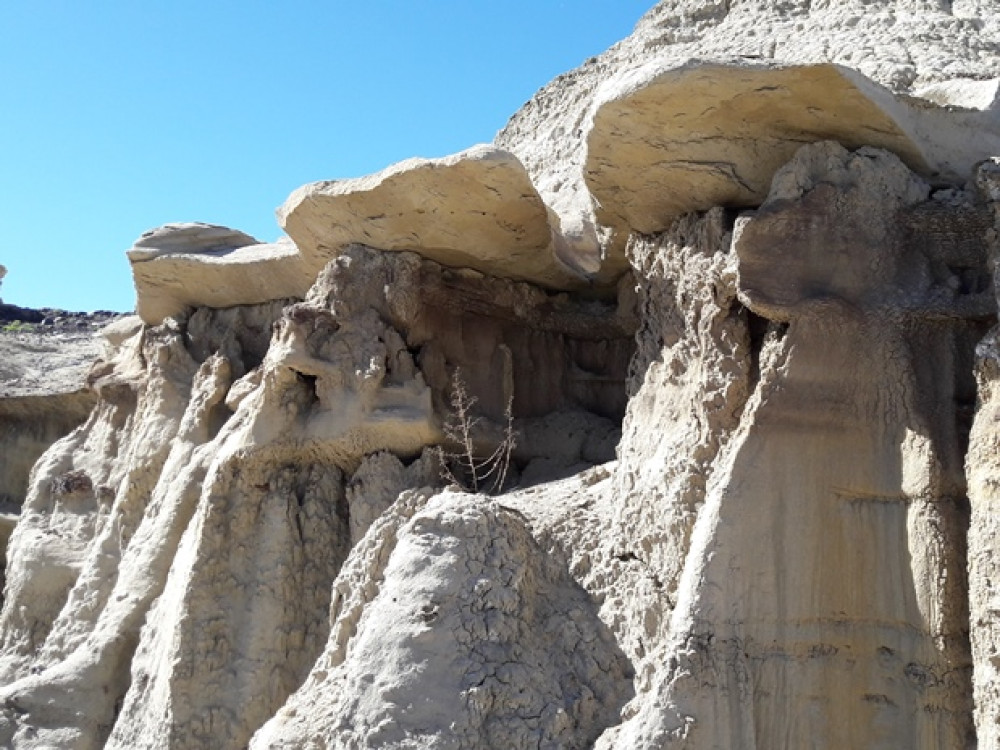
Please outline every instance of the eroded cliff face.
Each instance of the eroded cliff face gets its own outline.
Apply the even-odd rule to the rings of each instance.
[[[97,402],[96,396],[87,386],[87,377],[92,363],[105,349],[103,332],[113,336],[115,331],[130,326],[127,318],[112,322],[114,314],[68,314],[64,319],[51,310],[47,318],[44,312],[0,304],[0,318],[8,322],[0,336],[0,586],[3,581],[3,570],[7,543],[29,489],[29,476],[33,466],[46,449],[85,421]]]
[[[997,518],[998,488],[997,484],[998,454],[996,381],[998,377],[997,329],[993,328],[981,341],[977,349],[976,375],[978,387],[978,400],[966,463],[971,511],[968,564],[971,644],[974,663],[975,718],[981,745],[987,747],[1000,746],[1000,700],[1000,673],[998,669],[997,654],[1000,625],[998,621],[996,543],[998,528]],[[992,227],[985,232],[994,268],[994,289],[997,258],[1000,254],[1000,164],[995,157],[981,166],[976,175],[975,190],[992,208]]]
[[[624,408],[624,379],[633,344],[627,316],[616,316],[613,305],[548,294],[540,289],[463,270],[452,271],[410,253],[388,253],[355,246],[330,263],[303,302],[282,301],[216,310],[201,308],[191,316],[140,329],[91,375],[100,403],[86,424],[42,459],[11,545],[12,570],[4,613],[5,740],[16,745],[63,743],[78,747],[220,746],[242,747],[306,676],[328,641],[331,588],[349,551],[405,488],[440,485],[439,459],[424,449],[443,441],[441,412],[449,402],[450,373],[457,371],[478,400],[476,441],[495,443],[498,428],[489,421],[513,398],[515,424],[533,458],[557,470],[613,457],[615,423]],[[599,706],[583,708],[592,736],[618,705],[621,691],[602,684]],[[510,645],[524,628],[534,627],[534,589],[528,590],[526,624],[511,626]],[[510,550],[491,564],[513,564],[527,543],[523,529]],[[53,711],[49,702],[57,694],[85,696]],[[553,732],[576,732],[576,720],[557,720]],[[558,573],[546,566],[530,575],[543,580]],[[582,679],[605,679],[592,665]],[[553,623],[561,610],[554,608],[542,621]]]
[[[805,148],[776,176],[770,197],[759,210],[737,220],[731,247],[739,273],[739,299],[768,325],[759,349],[756,385],[742,409],[738,424],[707,473],[704,498],[690,535],[672,547],[687,550],[667,637],[666,658],[651,697],[614,736],[617,746],[807,746],[822,735],[831,747],[963,747],[973,739],[965,559],[968,512],[962,461],[975,388],[971,378],[974,348],[993,315],[987,271],[983,207],[927,201],[928,187],[888,154],[822,144]]]
[[[174,224],[146,234],[130,252],[144,324],[127,332],[89,375],[97,405],[83,425],[38,460],[13,538],[0,629],[0,745],[21,748],[597,747],[606,748],[997,747],[996,576],[995,280],[1000,190],[991,150],[997,145],[995,6],[884,2],[851,11],[849,4],[660,3],[628,40],[543,90],[490,146],[442,159],[405,162],[369,178],[304,186],[278,212],[289,238],[269,247],[228,228]],[[507,481],[493,498],[446,486],[462,458],[484,466],[514,438]],[[719,52],[729,32],[759,27],[766,60]],[[854,48],[889,32],[916,39],[905,60],[892,45],[863,56]],[[469,428],[468,443],[453,440],[455,419]]]

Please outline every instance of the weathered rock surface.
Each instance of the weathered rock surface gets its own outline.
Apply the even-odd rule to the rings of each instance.
[[[969,161],[989,156],[996,143],[998,111],[987,94],[971,95],[969,89],[997,78],[999,25],[994,0],[946,3],[917,0],[885,0],[877,3],[743,2],[661,2],[645,15],[630,37],[546,86],[513,117],[496,139],[497,146],[515,153],[526,167],[544,201],[558,216],[564,243],[597,278],[612,279],[625,270],[622,212],[659,202],[675,211],[709,209],[716,198],[738,206],[761,202],[773,171],[802,143],[849,135],[848,146],[902,144],[908,150],[925,148],[925,138],[962,133],[972,121],[981,129],[974,138],[958,140],[930,161],[953,163],[952,147],[961,145],[967,153],[953,171],[963,183]],[[966,108],[991,102],[988,115],[933,109],[905,98],[938,84],[928,101],[950,100],[949,89]],[[743,150],[739,138],[747,136],[762,149],[765,167],[756,166],[756,154],[730,159]],[[804,78],[796,74],[799,65],[834,62],[841,76],[822,66]],[[870,123],[848,119],[861,114],[875,119],[866,139],[848,131]],[[664,93],[651,106],[641,93],[648,84]],[[831,88],[810,85],[810,77],[824,70]],[[650,166],[677,188],[661,189],[667,183],[645,178]],[[646,213],[644,232],[665,230],[670,216],[653,228]],[[621,172],[629,172],[626,184],[615,190]],[[890,125],[888,133],[878,133],[878,121]],[[693,184],[696,201],[683,200]],[[612,149],[625,159],[616,163],[611,158]],[[773,81],[763,81],[765,69],[772,71]],[[601,167],[615,168],[604,180]],[[629,195],[635,186],[645,190],[641,195]],[[742,197],[756,192],[757,201]]]
[[[177,315],[199,306],[222,308],[267,302],[271,300],[304,296],[316,275],[315,271],[310,272],[294,244],[286,238],[275,243],[263,243],[241,232],[220,226],[194,223],[190,224],[169,224],[143,234],[128,252],[137,296],[136,311],[146,324],[157,325],[168,317]]]
[[[479,400],[468,416],[480,422],[472,437],[487,453],[502,428],[495,423],[512,397],[516,423],[529,445],[539,430],[557,447],[524,457],[576,463],[594,457],[595,447],[559,432],[570,414],[589,415],[592,422],[620,418],[627,364],[633,347],[629,316],[616,316],[613,304],[586,301],[466,270],[452,271],[412,254],[353,246],[330,263],[302,303],[277,302],[218,310],[207,308],[135,331],[90,378],[101,399],[86,426],[48,452],[36,467],[24,513],[11,541],[12,558],[23,563],[11,570],[3,618],[3,657],[0,667],[0,739],[18,746],[220,747],[242,747],[300,683],[326,644],[331,586],[349,549],[405,488],[440,483],[439,462],[424,449],[440,441],[454,370]],[[603,682],[597,704],[567,705],[590,729],[556,716],[547,732],[595,735],[621,697]],[[81,690],[89,697],[82,703],[70,698]],[[587,666],[584,681],[600,678]]]
[[[132,249],[126,253],[131,261],[149,260],[164,254],[181,253],[221,252],[259,243],[259,241],[241,231],[222,226],[196,222],[181,222],[168,224],[146,231],[135,242]]]
[[[70,318],[72,325],[33,326],[20,321],[23,310],[7,306],[17,313],[18,321],[11,324],[12,329],[0,333],[0,584],[3,580],[3,569],[7,542],[27,493],[31,468],[46,449],[84,422],[98,399],[87,387],[87,378],[93,363],[106,349],[102,328],[106,331],[111,316],[94,316]],[[118,320],[110,324],[113,330],[129,323]],[[39,313],[38,318],[49,320]],[[82,321],[85,327],[76,327]]]
[[[479,146],[442,159],[410,159],[367,177],[310,184],[296,190],[278,211],[279,223],[299,247],[313,276],[345,247],[355,242],[385,250],[409,250],[449,266],[468,267],[491,275],[525,280],[556,288],[583,286],[583,280],[557,258],[549,213],[520,162],[512,154],[487,146]]]
[[[521,515],[473,496],[445,493],[430,499],[404,496],[358,546],[336,582],[331,641],[303,686],[251,742],[251,748],[305,748],[321,742],[327,746],[446,747],[463,748],[544,746],[581,748],[592,743],[603,726],[615,720],[619,706],[629,696],[629,666],[582,588],[573,582],[565,568],[541,549],[525,527]]]
[[[635,716],[607,738],[608,746],[651,747],[806,746],[821,735],[830,746],[963,747],[973,737],[965,571],[965,530],[969,527],[963,463],[966,425],[955,405],[973,404],[972,362],[975,345],[992,316],[982,207],[927,201],[929,188],[891,155],[865,148],[852,155],[831,143],[804,148],[776,177],[769,199],[758,211],[738,219],[732,244],[739,272],[739,298],[753,314],[770,322],[758,354],[756,385],[745,405],[730,397],[728,407],[742,409],[738,425],[705,477],[707,487],[690,536],[673,547],[687,551],[670,622],[667,650],[651,696],[637,704]]]
[[[978,407],[971,433],[966,465],[971,512],[968,547],[970,627],[974,672],[975,718],[981,747],[1000,747],[1000,624],[997,582],[1000,575],[998,568],[997,541],[1000,536],[998,479],[1000,475],[999,455],[1000,435],[997,431],[998,411],[997,381],[1000,376],[1000,353],[997,346],[998,328],[993,328],[977,347]],[[994,224],[987,234],[996,285],[996,262],[1000,255],[1000,160],[994,158],[980,166],[976,174],[975,185],[980,197],[991,204]]]
[[[998,527],[996,268],[1000,251],[1000,166],[972,163],[996,147],[999,9],[994,1],[792,3],[660,2],[639,24],[633,36],[542,90],[498,137],[499,148],[479,147],[446,159],[408,161],[368,178],[310,185],[295,193],[279,214],[294,243],[265,248],[241,232],[205,225],[168,226],[140,240],[131,255],[144,321],[109,326],[110,353],[88,375],[96,403],[85,424],[47,450],[33,468],[23,514],[12,535],[0,635],[0,746],[16,748],[686,748],[991,748],[1000,746]],[[461,490],[461,481],[477,480],[499,461],[506,475],[493,498]]]
[[[792,66],[735,61],[724,64],[693,60],[679,66],[673,61],[651,63],[608,80],[596,92],[586,142],[584,178],[595,203],[595,220],[610,231],[603,252],[619,274],[625,267],[624,246],[630,230],[648,234],[663,231],[680,215],[717,206],[741,207],[759,205],[766,195],[773,175],[804,143],[831,138],[848,147],[875,146],[894,152],[913,169],[939,182],[963,184],[975,163],[1000,150],[1000,112],[957,112],[895,95],[853,70],[832,64]]]

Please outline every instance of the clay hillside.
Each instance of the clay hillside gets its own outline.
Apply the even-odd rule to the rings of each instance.
[[[531,748],[816,750],[1000,748],[1000,365],[994,273],[1000,254],[1000,0],[664,1],[649,10],[630,37],[540,90],[494,139],[443,159],[406,161],[367,177],[305,185],[277,210],[286,238],[266,245],[237,230],[205,224],[171,224],[144,234],[129,252],[139,316],[117,319],[90,335],[62,385],[19,371],[2,351],[0,490],[9,537],[0,628],[0,747],[23,749]],[[35,368],[62,351],[36,345]]]

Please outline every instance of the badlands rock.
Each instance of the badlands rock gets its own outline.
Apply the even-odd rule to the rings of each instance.
[[[22,516],[11,541],[11,557],[25,562],[8,571],[7,604],[0,618],[3,640],[0,680],[5,708],[0,719],[0,737],[7,746],[99,747],[104,743],[129,680],[130,663],[149,604],[161,594],[181,536],[191,518],[211,453],[203,447],[218,431],[229,411],[223,402],[229,382],[246,374],[261,362],[279,305],[196,313],[186,327],[206,346],[225,353],[197,362],[184,345],[185,331],[176,326],[139,330],[120,344],[114,357],[94,373],[93,386],[101,400],[86,426],[49,450],[36,466]]]
[[[617,636],[636,668],[638,692],[647,692],[665,657],[662,648],[690,543],[690,534],[704,501],[709,477],[723,447],[736,430],[760,366],[753,357],[769,334],[766,321],[750,314],[738,300],[738,272],[735,254],[731,248],[731,220],[717,207],[703,217],[687,216],[665,234],[653,237],[634,235],[630,241],[629,254],[639,289],[640,326],[617,465],[604,492],[617,499],[608,512],[611,552],[632,575],[622,577],[613,594],[615,616],[629,624],[620,628]]]
[[[628,316],[616,316],[613,304],[589,302],[469,271],[453,271],[409,253],[385,253],[355,245],[329,264],[301,304],[276,302],[218,310],[207,308],[135,332],[91,378],[101,400],[86,427],[50,450],[36,467],[24,515],[11,541],[13,568],[8,582],[0,679],[0,740],[14,746],[209,747],[242,747],[300,684],[327,644],[331,587],[350,548],[405,488],[439,483],[440,467],[425,447],[439,442],[455,369],[479,401],[468,417],[482,425],[472,437],[487,453],[497,438],[496,422],[512,396],[517,428],[528,436],[541,429],[557,446],[550,454],[577,463],[595,450],[578,440],[578,453],[567,453],[557,430],[569,414],[591,414],[591,420],[615,419],[624,408],[624,379],[632,347]],[[610,684],[585,661],[567,666],[598,698],[569,697],[544,725],[555,736],[594,736],[614,712],[627,681],[623,665]],[[500,667],[518,641],[514,632],[489,663]],[[537,701],[557,696],[559,679],[540,682]],[[498,723],[526,721],[534,703]],[[517,700],[497,686],[498,705]],[[529,665],[545,661],[540,652],[526,652]],[[551,647],[568,655],[569,636]],[[520,629],[535,623],[527,609]],[[565,575],[552,586],[570,586]]]
[[[1000,591],[997,586],[998,570],[997,541],[1000,537],[998,480],[1000,476],[1000,438],[995,427],[1000,416],[1000,395],[997,391],[997,383],[1000,378],[1000,351],[997,338],[1000,330],[993,328],[977,348],[976,372],[979,404],[972,429],[966,464],[971,505],[971,520],[968,543],[970,628],[974,663],[975,715],[981,747],[1000,747],[1000,631]],[[988,234],[996,284],[996,263],[1000,255],[1000,159],[995,158],[980,166],[975,177],[980,196],[991,204],[993,215],[993,230]]]
[[[959,79],[949,80],[926,85],[915,90],[913,95],[943,106],[952,106],[975,110],[997,110],[1000,106],[1000,77],[989,80]]]
[[[491,275],[532,281],[549,287],[568,288],[583,286],[583,280],[556,258],[549,213],[516,156],[488,146],[479,146],[442,159],[409,159],[368,177],[310,184],[296,190],[278,211],[279,223],[299,247],[309,269],[315,275],[326,263],[353,242],[381,249],[413,251],[445,265],[471,268]]]
[[[105,353],[106,347],[102,335],[93,329],[61,329],[17,324],[17,330],[0,333],[0,583],[3,579],[3,561],[8,539],[28,491],[30,469],[46,449],[86,420],[98,400],[88,388],[87,379],[94,361]]]
[[[792,3],[660,3],[626,41],[540,92],[489,147],[444,160],[408,162],[367,179],[304,187],[281,212],[312,285],[288,298],[266,285],[254,303],[232,306],[208,289],[146,286],[149,301],[169,310],[159,325],[119,325],[109,339],[113,350],[88,378],[98,402],[84,425],[40,456],[10,546],[6,600],[0,615],[0,746],[18,748],[594,747],[599,748],[991,748],[998,745],[997,463],[995,334],[979,343],[997,319],[998,170],[993,160],[966,174],[976,150],[992,148],[999,15],[994,3],[901,1]],[[172,228],[141,242],[134,266],[181,274],[221,259],[220,280],[254,239],[222,228]],[[442,486],[458,455],[481,465],[513,436],[517,442],[503,494],[489,498]],[[594,289],[554,260],[572,246]],[[684,147],[698,179],[679,179],[676,154]],[[449,442],[444,427],[458,420],[469,439]],[[938,103],[924,106],[905,97],[919,91]]]
[[[904,131],[903,143],[915,137],[918,151],[928,136],[965,128],[970,121],[987,125],[987,131],[959,144],[974,152],[985,137],[979,157],[969,154],[950,171],[960,185],[966,178],[969,161],[988,157],[997,139],[996,109],[988,116],[928,109],[904,96],[942,83],[930,99],[936,102],[955,79],[986,88],[996,79],[1000,15],[993,0],[945,3],[916,0],[882,0],[876,3],[795,1],[779,3],[743,2],[660,2],[641,20],[630,37],[543,88],[507,124],[495,144],[516,154],[526,167],[544,201],[556,213],[567,251],[576,253],[577,263],[603,278],[614,278],[626,268],[623,253],[626,237],[620,217],[632,203],[659,210],[656,196],[637,197],[592,173],[603,165],[625,170],[626,166],[603,161],[614,140],[623,139],[618,149],[630,164],[629,143],[643,142],[641,169],[629,166],[628,184],[649,190],[655,182],[642,182],[647,167],[662,162],[672,180],[681,178],[677,189],[653,189],[673,215],[656,217],[655,232],[667,228],[689,186],[747,205],[740,197],[755,191],[760,202],[773,172],[801,143],[833,137],[868,123],[843,121],[856,106]],[[797,111],[788,122],[770,116],[771,130],[751,136],[762,143],[768,173],[747,181],[741,172],[755,161],[727,157],[740,150],[731,140],[702,152],[703,138],[721,130],[739,136],[742,115],[765,113],[761,93],[782,112]],[[818,93],[805,80],[790,86],[800,65],[835,62],[826,80],[835,86],[812,115]],[[665,118],[643,110],[642,88],[646,83],[664,87],[675,99],[653,104]],[[848,134],[845,145],[884,145],[895,136],[868,131],[869,138]],[[659,124],[659,129],[642,126],[635,130],[618,116],[633,95],[637,106],[627,117]],[[706,82],[723,95],[726,106],[699,106]],[[958,99],[967,107],[986,103],[989,94],[971,95],[967,89]],[[775,91],[759,91],[772,85],[758,78],[769,68],[775,76]],[[838,90],[853,100],[840,115]],[[690,61],[698,61],[715,75],[700,75]],[[591,196],[587,183],[596,180],[602,195]],[[953,157],[932,157],[932,170]],[[720,82],[717,63],[724,63],[729,71]],[[686,210],[712,207],[697,199]],[[685,125],[675,129],[670,115],[678,115]],[[613,107],[603,118],[600,111],[607,102]],[[795,103],[796,92],[807,94]]]
[[[520,514],[475,497],[445,493],[430,499],[404,496],[354,551],[334,586],[333,631],[327,648],[302,687],[253,739],[251,748],[305,748],[320,742],[332,747],[585,747],[591,744],[630,693],[630,668],[583,589],[573,581],[559,559],[546,554],[528,532]]]
[[[984,236],[990,221],[981,207],[927,201],[929,187],[891,155],[866,148],[852,155],[833,143],[805,147],[777,174],[767,203],[737,222],[731,246],[738,264],[740,301],[772,326],[757,354],[755,385],[735,429],[708,472],[707,485],[690,537],[674,547],[687,553],[670,622],[665,664],[649,697],[637,701],[634,717],[602,740],[609,747],[740,747],[750,739],[764,747],[824,746],[964,747],[973,735],[965,569],[965,530],[969,527],[963,464],[966,425],[954,406],[974,403],[973,350],[992,315]],[[740,407],[738,388],[728,394],[729,407]]]
[[[241,232],[220,226],[201,224],[169,224],[143,234],[128,252],[137,296],[136,310],[145,323],[153,325],[198,306],[220,308],[261,303],[276,299],[303,297],[316,275],[308,271],[295,245],[286,238],[270,244],[263,243]]]
[[[223,226],[192,222],[190,223],[172,223],[144,232],[128,253],[130,261],[150,260],[163,254],[182,253],[221,252],[259,243],[256,239],[242,232]]]
[[[691,61],[679,67],[673,62],[654,63],[606,81],[596,92],[586,142],[585,181],[594,200],[596,222],[610,230],[605,250],[613,274],[625,269],[624,246],[630,230],[649,234],[665,230],[679,214],[719,206],[758,206],[767,193],[772,176],[803,143],[831,138],[853,149],[867,144],[891,150],[913,169],[937,181],[962,185],[976,162],[1000,150],[1000,114],[989,112],[957,112],[898,97],[852,70],[837,65],[776,66],[745,61],[723,64]]]
[[[82,389],[75,392],[44,396],[0,397],[0,584],[3,580],[4,558],[9,537],[13,529],[28,490],[30,469],[46,449],[85,421],[96,402],[92,394]]]

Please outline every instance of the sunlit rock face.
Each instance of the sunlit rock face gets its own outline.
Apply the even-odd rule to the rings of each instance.
[[[611,734],[608,746],[741,747],[750,738],[761,746],[802,746],[823,737],[829,746],[961,747],[974,737],[965,552],[969,513],[963,464],[975,386],[971,376],[975,346],[994,314],[984,235],[990,220],[981,205],[928,200],[929,187],[893,156],[870,148],[851,153],[836,144],[824,143],[804,148],[776,175],[767,202],[736,220],[730,245],[747,322],[759,327],[758,342],[749,346],[753,388],[745,402],[729,401],[741,410],[735,429],[710,465],[694,524],[668,527],[686,552],[666,641],[665,664],[635,717]],[[631,502],[649,516],[640,496]]]
[[[680,65],[658,61],[608,80],[596,92],[587,138],[584,178],[595,203],[595,220],[609,231],[605,254],[611,262],[625,263],[624,246],[630,232],[653,233],[665,230],[678,215],[715,206],[739,207],[759,205],[766,195],[773,175],[805,143],[831,138],[848,147],[877,146],[896,153],[905,163],[926,177],[963,182],[975,163],[1000,150],[1000,118],[993,112],[957,111],[898,96],[849,68],[832,64],[782,65],[747,61],[722,63],[692,60]]]
[[[11,566],[3,624],[3,741],[17,746],[56,742],[72,747],[216,746],[221,736],[242,748],[308,675],[328,639],[332,587],[349,552],[406,488],[441,485],[441,460],[428,448],[443,442],[454,374],[475,400],[468,413],[477,452],[493,449],[508,403],[522,444],[510,472],[558,473],[613,457],[616,428],[625,406],[624,383],[632,350],[632,318],[609,303],[580,299],[464,269],[448,269],[414,254],[352,246],[328,264],[302,302],[287,300],[223,309],[204,307],[155,327],[139,326],[90,377],[99,403],[85,426],[49,450],[36,466],[22,519],[11,540]],[[619,676],[602,686],[599,703],[572,709],[591,723],[584,736],[595,736],[623,700],[629,666],[604,639]],[[548,564],[553,590],[567,587],[567,612],[589,601],[576,583]],[[523,629],[533,627],[534,583],[526,593]],[[564,718],[553,716],[553,736],[578,736]],[[596,667],[580,663],[581,679],[598,681]],[[529,537],[523,529],[513,549],[521,551]],[[581,428],[604,440],[582,440]],[[543,618],[550,628],[559,608]],[[520,647],[514,629],[507,646]]]
[[[660,232],[680,213],[720,205],[742,207],[760,204],[773,172],[803,144],[832,137],[851,147],[870,145],[888,148],[926,176],[949,171],[949,180],[963,182],[972,163],[996,153],[999,134],[996,100],[998,16],[992,0],[947,3],[916,0],[885,0],[875,3],[793,2],[660,2],[648,11],[628,38],[550,83],[514,115],[497,137],[497,145],[516,154],[526,167],[544,201],[558,216],[565,256],[574,256],[600,281],[614,280],[628,268],[624,253],[629,229]]]
[[[48,326],[24,324],[18,320],[0,333],[0,583],[3,579],[6,545],[27,495],[32,467],[47,448],[85,422],[97,402],[96,396],[86,386],[92,363],[105,351],[105,335],[115,336],[114,331],[134,326],[135,317],[122,318],[104,329],[103,333],[91,328],[82,317],[69,322],[61,320]],[[3,311],[16,319],[27,312],[35,313],[38,320],[45,320],[41,312],[10,306]]]
[[[971,508],[968,563],[971,646],[974,660],[975,714],[980,746],[991,747],[1000,745],[1000,672],[996,655],[1000,646],[1000,621],[997,603],[997,544],[998,534],[997,507],[1000,500],[997,481],[1000,468],[997,449],[1000,441],[996,428],[998,409],[997,380],[999,376],[1000,351],[996,348],[998,331],[995,327],[981,341],[977,349],[976,373],[978,402],[966,462]],[[989,205],[992,213],[992,228],[985,232],[995,276],[997,259],[1000,255],[1000,159],[994,158],[980,165],[975,175],[974,184],[977,195]]]
[[[144,233],[127,253],[136,289],[136,313],[149,325],[158,325],[168,317],[182,315],[199,306],[222,308],[267,302],[271,300],[304,296],[315,277],[315,271],[310,273],[295,245],[287,237],[274,243],[262,243],[240,231],[216,225],[187,223],[166,225]]]
[[[629,38],[542,89],[489,145],[439,159],[409,160],[367,177],[316,183],[295,191],[277,213],[289,239],[270,244],[214,224],[168,225],[144,235],[130,252],[140,318],[117,328],[86,380],[92,408],[84,424],[41,454],[26,485],[24,509],[10,540],[0,632],[0,746],[16,748],[685,748],[988,748],[1000,743],[997,602],[996,269],[1000,210],[996,81],[1000,12],[987,2],[659,3]]]
[[[333,745],[485,747],[515,747],[536,743],[558,746],[588,746],[630,695],[630,668],[584,590],[572,580],[565,568],[537,545],[519,514],[478,497],[445,492],[430,499],[404,494],[353,553],[336,584],[333,633],[327,649],[302,687],[254,737],[251,748],[307,747],[319,737]]]
[[[354,242],[388,250],[409,250],[446,265],[472,268],[492,275],[519,279],[559,288],[583,286],[584,280],[556,256],[554,230],[546,207],[520,161],[514,155],[484,144],[442,159],[410,159],[367,177],[316,183],[297,189],[277,212],[282,227],[296,241],[309,268],[316,274],[330,258]]]

